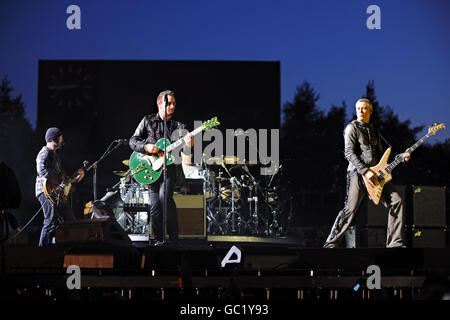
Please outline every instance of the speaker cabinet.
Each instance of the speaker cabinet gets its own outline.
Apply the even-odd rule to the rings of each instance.
[[[173,196],[177,210],[179,233],[179,238],[206,238],[206,209],[204,195],[182,195],[174,194]],[[150,224],[150,232],[151,238],[154,238],[154,232]]]
[[[206,238],[206,228],[205,201],[203,195],[174,195],[173,197],[177,208],[179,231],[179,238]]]
[[[445,214],[445,187],[423,186],[413,186],[413,225],[423,227],[444,227],[446,223]]]
[[[107,218],[103,218],[99,219],[84,219],[66,222],[57,229],[55,236],[56,244],[68,245],[77,244],[97,244],[120,245],[130,245],[131,241],[127,234],[120,226],[115,219]]]
[[[447,247],[447,228],[426,228],[414,227],[411,232],[412,240],[412,247],[417,248],[443,248]]]

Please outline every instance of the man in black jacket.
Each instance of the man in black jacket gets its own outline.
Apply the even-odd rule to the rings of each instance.
[[[347,170],[347,184],[346,197],[343,209],[339,212],[329,235],[324,245],[325,248],[332,248],[337,247],[346,230],[350,225],[353,218],[362,200],[367,193],[361,176],[378,184],[377,175],[370,168],[378,163],[378,155],[382,150],[381,143],[377,137],[370,121],[370,117],[373,111],[372,103],[367,99],[360,99],[355,103],[357,120],[353,120],[344,130],[344,138],[345,144],[344,151],[345,157],[349,162]],[[389,247],[399,247],[403,246],[403,237],[402,233],[403,219],[403,201],[398,193],[394,190],[390,184],[385,184],[381,200],[383,204],[389,211],[386,246]],[[410,154],[404,152],[403,157],[404,161],[409,161]]]
[[[173,134],[182,134],[181,130],[185,130],[185,125],[172,119],[175,111],[176,102],[174,91],[167,90],[160,93],[157,99],[158,113],[145,116],[139,124],[130,140],[129,144],[132,150],[142,153],[155,154],[161,150],[155,145],[159,139],[164,138],[164,120],[166,117],[167,127],[167,136],[170,140]],[[154,245],[160,245],[164,243],[163,218],[163,211],[165,188],[163,175],[157,181],[149,185],[151,222],[156,241]],[[176,173],[174,166],[167,166],[167,208],[166,212],[167,232],[169,236],[169,241],[174,242],[178,240],[178,222],[175,202],[173,199],[173,190],[175,185]],[[184,163],[190,162],[191,152],[190,148],[193,146],[193,137],[189,134],[184,137],[185,144],[181,153]],[[165,111],[165,105],[167,102],[167,117]]]

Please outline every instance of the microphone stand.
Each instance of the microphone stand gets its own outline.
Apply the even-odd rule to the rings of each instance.
[[[97,172],[98,164],[103,160],[116,149],[121,145],[121,143],[117,143],[113,148],[112,146],[118,141],[113,141],[108,147],[107,149],[101,157],[85,170],[87,172],[91,170],[92,169],[94,170],[93,175],[93,195],[94,203],[97,199]]]
[[[168,190],[167,181],[167,172],[166,168],[167,154],[167,109],[168,100],[167,95],[166,93],[164,100],[165,105],[164,122],[164,155],[163,168],[164,174],[163,178],[164,188],[164,195],[163,216],[163,238],[162,243],[165,244],[166,242],[166,230],[167,208],[167,194]]]

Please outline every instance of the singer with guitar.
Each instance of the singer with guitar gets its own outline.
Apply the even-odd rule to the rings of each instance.
[[[49,128],[45,134],[46,145],[42,147],[36,158],[36,166],[37,174],[35,186],[35,194],[42,207],[44,216],[44,220],[39,242],[39,246],[47,246],[51,244],[56,228],[65,221],[74,220],[73,214],[67,204],[67,199],[64,195],[60,197],[56,196],[57,191],[65,187],[64,181],[64,173],[61,161],[56,151],[63,147],[64,141],[61,131],[57,128]],[[70,182],[79,182],[84,176],[84,170],[80,169]],[[51,186],[55,186],[55,189],[50,190]]]
[[[363,181],[368,181],[373,185],[379,184],[378,177],[376,173],[369,168],[378,163],[378,158],[382,153],[382,148],[381,143],[374,130],[370,118],[373,111],[372,103],[367,99],[360,99],[355,103],[357,119],[348,124],[344,131],[344,138],[345,144],[344,151],[345,157],[349,163],[347,170],[347,182],[346,195],[344,207],[338,214],[330,233],[324,245],[324,248],[332,248],[337,247],[346,230],[350,225],[353,218],[357,211],[360,204],[367,192]],[[389,248],[404,246],[402,230],[403,222],[403,214],[404,206],[403,201],[399,194],[394,190],[390,184],[387,184],[384,189],[381,195],[381,202],[389,210],[386,246]],[[403,153],[401,156],[403,161],[409,161],[410,157],[410,153]]]
[[[157,145],[158,140],[164,137],[164,119],[166,119],[167,127],[167,136],[169,140],[174,132],[185,129],[185,125],[183,123],[173,120],[176,103],[174,91],[167,90],[160,93],[157,98],[157,102],[158,112],[144,117],[139,124],[129,142],[131,149],[136,152],[143,154],[152,155],[163,154],[163,152]],[[164,180],[162,177],[149,185],[151,223],[156,242],[153,244],[157,246],[164,244],[163,217],[164,193],[165,191]],[[167,194],[167,206],[166,211],[167,233],[169,237],[169,242],[176,242],[178,239],[178,221],[176,207],[173,197],[173,193],[176,177],[175,166],[171,165],[166,168]],[[194,138],[189,134],[183,137],[184,145],[181,154],[184,163],[190,164],[191,160],[191,149],[194,144]],[[167,106],[167,115],[166,112],[166,104]]]

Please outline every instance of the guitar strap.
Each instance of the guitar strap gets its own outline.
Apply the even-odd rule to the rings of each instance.
[[[381,133],[378,133],[379,135],[388,146],[391,147],[391,146],[388,142],[383,136]]]
[[[58,155],[57,153],[56,155],[56,151],[54,156],[55,156],[56,167],[59,175],[60,174],[64,171],[63,170],[62,166],[60,160],[60,159]]]

